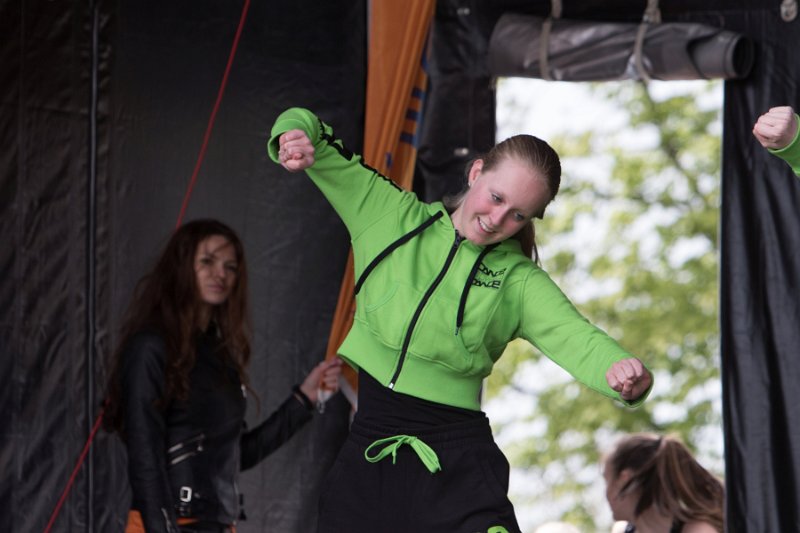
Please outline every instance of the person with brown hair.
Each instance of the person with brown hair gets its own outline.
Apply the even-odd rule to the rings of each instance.
[[[246,369],[251,357],[247,275],[243,245],[234,231],[217,220],[197,220],[183,225],[174,232],[151,273],[140,280],[126,316],[112,368],[105,417],[106,427],[119,432],[126,444],[133,499],[125,533],[232,532],[241,511],[237,485],[238,471],[253,467],[297,432],[310,418],[320,385],[336,391],[341,361],[335,358],[317,365],[270,417],[250,431],[244,427],[248,381]]]
[[[652,384],[652,376],[639,359],[632,356],[603,331],[587,321],[536,262],[532,218],[540,217],[559,189],[561,173],[559,157],[546,142],[531,135],[512,136],[472,162],[467,173],[467,191],[448,208],[441,202],[425,203],[372,168],[336,138],[332,128],[307,109],[293,108],[282,113],[274,124],[268,146],[270,158],[290,172],[305,171],[342,219],[351,237],[355,280],[356,308],[352,327],[337,353],[359,371],[358,408],[348,438],[326,480],[320,500],[318,532],[383,533],[418,531],[433,533],[520,531],[512,504],[508,498],[509,464],[493,439],[488,419],[480,406],[482,384],[510,341],[523,337],[592,390],[632,406],[644,400]]]
[[[621,439],[603,461],[603,473],[606,483],[606,496],[615,520],[628,521],[625,533],[724,533],[724,486],[720,480],[700,465],[683,443],[675,437],[647,434],[632,434]]]

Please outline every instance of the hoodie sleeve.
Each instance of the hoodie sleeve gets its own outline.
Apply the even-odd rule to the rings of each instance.
[[[138,334],[131,339],[124,352],[123,393],[125,412],[125,430],[128,455],[128,473],[133,495],[132,507],[139,510],[147,533],[170,533],[178,531],[166,466],[166,424],[163,412],[155,403],[163,396],[165,384],[165,347],[161,338],[153,334]]]
[[[271,159],[278,164],[279,136],[289,130],[300,129],[307,134],[315,149],[315,163],[305,171],[325,196],[347,227],[353,240],[365,229],[380,218],[417,201],[414,194],[404,190],[387,177],[381,174],[367,164],[361,156],[350,151],[334,134],[333,129],[308,110],[300,108],[290,108],[280,115],[273,126],[268,144],[268,152]]]
[[[244,433],[240,442],[241,470],[246,470],[254,466],[261,461],[287,441],[312,418],[312,414],[292,393],[267,419],[254,429]]]
[[[534,267],[526,278],[521,295],[521,336],[530,342],[548,357],[582,383],[605,396],[618,400],[628,406],[638,406],[648,396],[652,387],[636,400],[631,402],[624,400],[607,383],[605,374],[614,362],[634,356],[629,353],[604,331],[591,323],[580,313],[544,270]]]

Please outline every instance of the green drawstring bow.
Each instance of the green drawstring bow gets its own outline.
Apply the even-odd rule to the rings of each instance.
[[[390,454],[392,455],[392,463],[396,464],[396,457],[398,448],[404,444],[410,445],[415,452],[426,467],[432,474],[442,469],[437,456],[433,449],[421,440],[416,437],[407,435],[398,435],[375,441],[366,449],[364,455],[368,462],[375,463],[383,459]],[[374,448],[386,444],[375,456],[370,456],[369,452]]]

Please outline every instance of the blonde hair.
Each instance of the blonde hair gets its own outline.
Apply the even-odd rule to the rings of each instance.
[[[475,160],[479,159],[483,160],[483,171],[488,171],[496,167],[504,160],[512,158],[525,164],[538,173],[545,179],[550,195],[546,205],[554,199],[560,187],[561,169],[559,157],[553,148],[546,142],[534,136],[525,134],[520,134],[508,138],[494,146],[489,152],[470,161],[467,166],[467,175]],[[538,264],[539,260],[538,252],[535,241],[535,228],[532,220],[511,238],[518,240],[524,253]],[[445,205],[452,211],[456,210],[462,203],[469,188],[465,187],[461,192],[454,196],[445,199]],[[544,214],[544,207],[541,212],[533,214],[535,218],[542,218]]]

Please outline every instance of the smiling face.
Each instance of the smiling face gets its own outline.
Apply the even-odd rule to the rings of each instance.
[[[532,217],[542,212],[551,198],[546,180],[532,168],[512,156],[501,159],[492,169],[484,170],[484,161],[479,159],[474,162],[469,172],[468,181],[470,187],[461,204],[452,214],[453,223],[460,234],[472,242],[483,246],[503,241],[515,234],[531,221]]]
[[[195,253],[194,264],[197,291],[200,299],[208,308],[225,303],[236,285],[238,267],[236,251],[234,245],[227,239],[220,235],[213,235],[199,242]]]

